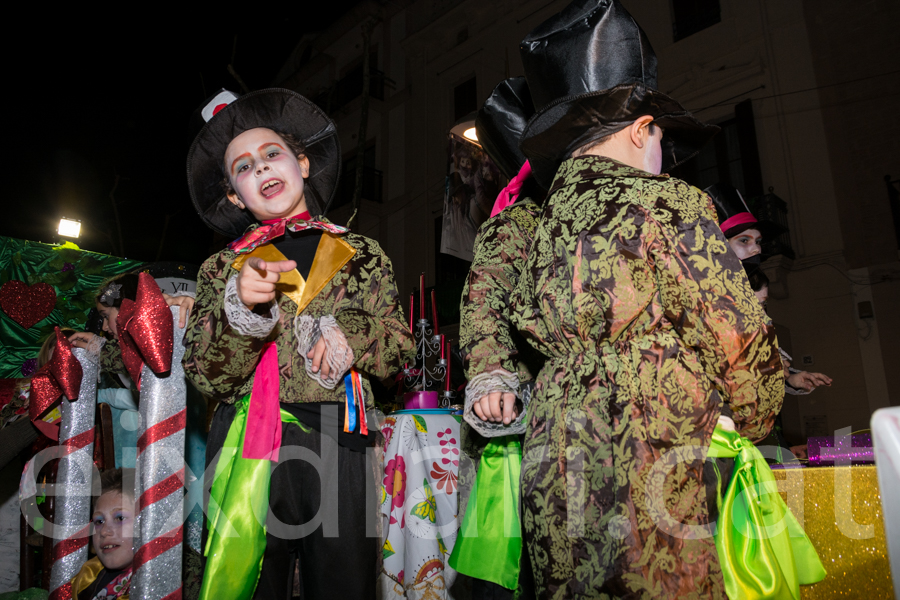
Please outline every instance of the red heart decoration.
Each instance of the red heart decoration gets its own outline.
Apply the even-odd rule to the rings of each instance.
[[[10,280],[0,288],[0,308],[14,321],[26,329],[30,329],[34,325],[51,314],[55,307],[56,301],[56,294],[53,287],[43,282],[29,286],[22,281]]]

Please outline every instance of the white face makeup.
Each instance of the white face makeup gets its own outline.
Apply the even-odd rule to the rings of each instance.
[[[121,570],[131,565],[134,554],[133,548],[134,526],[134,502],[130,497],[116,492],[107,492],[98,498],[92,518],[93,529],[92,538],[93,549],[106,569]]]
[[[644,154],[643,167],[644,171],[657,175],[661,173],[662,161],[662,154],[661,141],[663,136],[663,132],[662,128],[655,124],[651,127],[649,124],[647,129],[652,129],[652,132],[648,139]]]
[[[309,162],[306,157],[296,158],[284,140],[272,130],[264,128],[256,128],[244,132],[233,139],[226,150],[224,166],[235,193],[228,195],[230,201],[238,206],[246,207],[259,221],[293,216],[306,210],[304,191],[304,179],[309,173]]]
[[[102,319],[102,330],[110,334],[114,339],[118,339],[116,324],[116,320],[119,310],[117,307],[110,307],[97,303],[96,307]]]
[[[762,235],[757,229],[748,229],[733,237],[728,240],[730,246],[741,261],[761,253],[761,249]]]

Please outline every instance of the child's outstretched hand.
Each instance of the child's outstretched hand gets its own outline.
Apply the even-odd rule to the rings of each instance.
[[[75,347],[80,348],[87,348],[97,336],[95,334],[88,332],[76,332],[68,337],[69,342]]]
[[[187,296],[171,296],[163,292],[163,296],[168,306],[178,306],[180,309],[179,328],[184,328],[188,317],[193,307],[195,302],[194,298]]]
[[[275,297],[275,286],[283,272],[288,272],[296,268],[296,262],[291,260],[269,262],[257,257],[251,257],[245,263],[241,269],[236,282],[238,297],[247,308],[252,310],[257,304],[271,302]]]

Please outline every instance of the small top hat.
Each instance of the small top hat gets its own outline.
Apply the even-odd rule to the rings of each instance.
[[[527,80],[537,112],[523,132],[521,150],[530,161],[536,178],[548,188],[560,164],[577,148],[623,129],[642,116],[649,115],[663,128],[663,171],[669,170],[694,156],[720,128],[700,122],[677,102],[657,90],[657,60],[647,37],[626,9],[616,0],[577,0],[530,32],[519,46]]]
[[[716,183],[704,189],[712,201],[717,213],[717,218],[724,235],[728,239],[732,238],[749,229],[757,229],[765,240],[770,240],[785,231],[784,227],[771,221],[765,220],[757,220],[751,212],[739,191],[728,183]]]
[[[202,124],[189,149],[187,161],[188,182],[192,200],[201,219],[213,230],[232,238],[240,237],[256,219],[249,210],[239,208],[229,201],[222,186],[225,175],[223,164],[226,148],[235,137],[247,130],[263,127],[290,134],[303,142],[310,167],[304,190],[307,209],[314,218],[326,213],[339,181],[341,162],[340,146],[335,125],[323,111],[308,99],[290,90],[271,88],[248,93],[240,97],[224,89],[212,97],[199,108],[192,119],[195,125]]]
[[[513,179],[527,160],[519,148],[519,141],[527,123],[535,111],[525,77],[515,77],[504,80],[498,84],[477,114],[475,123],[478,140],[482,147],[507,179]]]

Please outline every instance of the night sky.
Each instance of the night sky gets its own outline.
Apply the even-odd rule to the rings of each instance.
[[[126,257],[141,260],[181,260],[199,264],[212,253],[213,233],[197,217],[188,193],[185,171],[189,118],[206,98],[222,87],[240,92],[239,84],[228,72],[236,30],[238,34],[234,68],[251,90],[268,87],[304,33],[317,31],[338,18],[354,1],[330,1],[314,15],[294,4],[297,15],[280,15],[266,27],[247,27],[254,20],[246,15],[235,24],[221,17],[222,25],[191,34],[169,32],[169,27],[137,24],[138,28],[89,31],[82,28],[50,31],[37,43],[4,35],[2,75],[7,93],[7,122],[4,128],[5,168],[0,235],[50,243],[58,241],[56,227],[61,216],[82,220],[83,236],[75,242],[83,249],[114,255],[118,238],[110,195],[117,174],[120,178],[116,193]],[[160,243],[167,215],[172,215],[161,248]],[[284,24],[297,22],[287,33]]]

